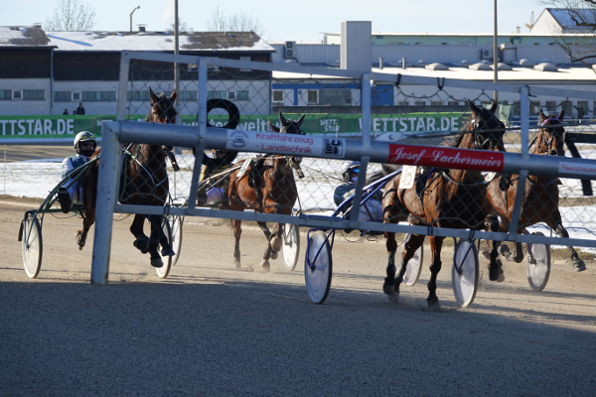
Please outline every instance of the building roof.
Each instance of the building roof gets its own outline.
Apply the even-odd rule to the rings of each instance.
[[[592,25],[596,22],[596,9],[574,9],[570,10],[566,9],[548,8],[545,10],[550,13],[557,23],[565,30],[576,30],[581,31],[590,30],[589,26],[580,25],[583,22],[590,22]],[[594,29],[594,26],[591,28]]]
[[[125,50],[136,51],[174,51],[175,34],[163,32],[49,32],[48,36],[52,45],[56,47],[56,51],[92,51],[97,52],[106,51],[121,51]],[[195,33],[184,33],[179,35],[179,49],[183,51],[244,52],[272,52],[276,50],[252,32],[197,32]]]
[[[50,40],[44,31],[38,26],[25,27],[23,26],[0,26],[0,47],[25,48],[35,48],[44,47],[51,48],[52,46]]]

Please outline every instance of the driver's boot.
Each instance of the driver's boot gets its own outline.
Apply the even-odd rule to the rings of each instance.
[[[60,204],[61,209],[63,213],[68,213],[70,210],[72,203],[70,196],[68,192],[65,188],[61,187],[63,188],[59,188],[57,195],[57,200]]]

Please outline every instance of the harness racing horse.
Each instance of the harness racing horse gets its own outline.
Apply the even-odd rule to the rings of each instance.
[[[131,144],[124,151],[120,181],[120,192],[119,201],[123,204],[148,205],[164,206],[168,198],[169,190],[169,183],[166,165],[166,157],[171,149],[160,145],[140,144]],[[136,214],[130,229],[136,239],[133,244],[137,248],[144,253],[150,252],[151,258],[151,265],[155,267],[163,267],[163,262],[158,251],[159,243],[162,247],[161,256],[171,256],[175,254],[162,228],[163,216]],[[99,167],[99,160],[89,170],[87,176],[86,199],[86,206],[83,230],[77,232],[77,241],[81,249],[85,245],[86,237],[90,227],[94,223],[97,188],[97,179]],[[168,97],[162,93],[157,95],[149,88],[152,103],[145,121],[159,123],[175,123],[177,113],[174,107],[176,95],[175,91]],[[145,218],[149,220],[151,227],[150,237],[146,236],[143,230]],[[92,159],[100,156],[100,149],[93,155]]]
[[[407,219],[411,224],[474,230],[485,229],[497,232],[499,225],[498,218],[486,196],[487,185],[480,171],[449,169],[433,169],[429,174],[420,198],[417,193],[415,186],[405,189],[399,189],[400,175],[396,176],[385,187],[383,201],[384,223],[396,223]],[[454,148],[488,150],[504,150],[502,139],[505,127],[494,115],[497,105],[493,104],[490,110],[477,107],[470,102],[469,106],[473,116],[466,131],[444,145]],[[387,276],[384,283],[383,289],[391,301],[397,301],[399,294],[399,288],[406,270],[406,265],[424,241],[425,236],[413,234],[406,243],[396,268],[395,259],[397,247],[394,233],[386,232],[387,240],[386,244],[388,255]],[[444,237],[430,236],[430,246],[432,253],[431,276],[428,283],[429,294],[426,302],[430,309],[439,310],[440,306],[436,291],[437,286],[436,279],[442,265],[440,255]],[[498,242],[493,241],[490,256],[489,274],[491,280],[502,281],[501,263],[498,258]]]
[[[298,197],[296,184],[293,173],[294,168],[300,174],[299,161],[296,157],[278,155],[268,155],[243,161],[250,162],[244,172],[235,172],[230,175],[228,193],[230,210],[243,211],[248,208],[261,213],[291,215],[293,207]],[[262,271],[268,271],[270,267],[269,259],[276,259],[282,246],[282,227],[281,223],[276,223],[271,233],[265,222],[257,222],[268,241],[261,265]],[[300,128],[305,116],[303,115],[297,120],[286,119],[280,111],[279,117],[281,129],[269,123],[273,132],[304,135]],[[234,259],[236,268],[241,268],[240,252],[241,220],[231,220],[235,238]]]
[[[569,237],[568,233],[563,226],[558,206],[559,199],[558,178],[542,177],[529,175],[524,186],[524,194],[517,232],[528,232],[524,229],[530,225],[542,222],[546,223],[560,237]],[[540,110],[541,128],[534,142],[531,154],[553,156],[565,156],[564,135],[565,131],[561,124],[564,117],[564,110],[560,112],[558,116],[551,114],[547,116]],[[488,198],[501,217],[500,231],[508,232],[512,217],[515,199],[518,187],[519,175],[514,175],[508,189],[504,193],[499,187],[500,175],[491,181],[487,190]],[[519,263],[523,260],[523,251],[520,243],[515,243],[515,254],[511,253],[507,245],[501,245],[500,250],[501,254],[511,261]],[[584,262],[580,259],[573,247],[567,245],[575,271],[582,271],[586,269]]]

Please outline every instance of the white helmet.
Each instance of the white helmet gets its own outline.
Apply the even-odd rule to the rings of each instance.
[[[90,157],[94,153],[97,146],[96,141],[94,136],[91,132],[87,131],[81,131],[75,136],[74,143],[74,148],[77,154],[80,154],[86,157]],[[79,143],[82,142],[93,142],[93,150],[87,150],[81,151]]]

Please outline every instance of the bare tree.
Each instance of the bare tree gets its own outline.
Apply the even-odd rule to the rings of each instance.
[[[222,12],[218,4],[211,15],[211,20],[207,22],[207,29],[210,31],[252,31],[261,37],[264,35],[265,31],[259,19],[256,17],[247,14],[241,11],[237,13],[226,16],[223,11]]]
[[[179,19],[179,32],[192,33],[194,32],[193,28],[188,26],[188,24],[180,18]],[[167,32],[175,32],[175,22],[171,22],[173,23],[168,27]]]
[[[561,33],[583,33],[586,35],[580,36],[575,36],[560,34],[556,36],[557,42],[570,58],[571,62],[580,62],[591,68],[596,62],[596,0],[537,0],[540,4],[553,6],[560,11],[564,11],[567,17],[566,20],[567,26],[562,29]]]
[[[54,14],[53,19],[45,21],[45,29],[51,31],[86,31],[92,29],[95,24],[95,18],[96,14],[94,9],[91,5],[79,3],[79,0],[57,0],[57,6],[54,10]]]

